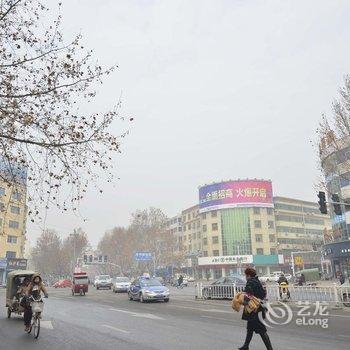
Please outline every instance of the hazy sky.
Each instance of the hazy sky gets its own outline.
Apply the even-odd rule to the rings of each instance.
[[[116,161],[117,174],[121,179],[112,186],[102,183],[104,194],[91,192],[81,206],[81,213],[87,220],[53,211],[48,213],[46,225],[66,235],[76,226],[83,226],[94,245],[105,231],[115,226],[128,224],[131,212],[138,208],[153,206],[162,208],[169,217],[197,202],[199,185],[223,179],[252,178],[272,179],[275,194],[316,201],[315,184],[318,178],[316,152],[311,143],[315,138],[315,132],[322,113],[329,113],[330,105],[345,74],[350,72],[350,1],[324,0],[257,1],[249,0],[176,1],[128,0],[63,0],[63,31],[68,41],[75,33],[82,32],[86,46],[94,49],[96,57],[102,65],[118,64],[119,68],[99,89],[99,95],[94,108],[108,108],[113,106],[122,92],[123,114],[135,118],[128,138],[123,142],[123,153]],[[34,241],[41,230],[36,226],[28,225],[29,240]],[[45,0],[55,13],[57,1]],[[123,126],[117,124],[113,127],[118,134]]]

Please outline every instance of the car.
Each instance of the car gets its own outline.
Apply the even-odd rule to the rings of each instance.
[[[95,286],[97,290],[102,289],[112,289],[112,280],[110,276],[108,275],[100,275],[96,281],[95,282]]]
[[[195,282],[195,278],[191,276],[190,275],[187,279],[188,282]]]
[[[259,280],[262,282],[266,282],[264,283],[269,282],[276,281],[276,275],[274,274],[266,274],[268,275],[259,276]]]
[[[60,280],[54,283],[53,286],[55,288],[71,288],[72,286],[72,281],[68,279],[62,279],[64,280]]]
[[[114,293],[123,292],[128,292],[130,285],[131,284],[129,278],[125,277],[116,277],[113,281],[113,285],[112,289]]]
[[[213,282],[208,286],[204,286],[202,290],[204,300],[205,299],[213,299],[217,298],[224,299],[232,299],[234,296],[234,290],[233,286],[240,290],[243,290],[246,284],[246,282],[242,277],[238,276],[229,276],[225,277],[222,277],[217,280]]]
[[[138,278],[132,282],[129,289],[128,294],[129,300],[138,300],[142,303],[149,301],[160,301],[169,302],[170,298],[170,293],[169,289],[161,284],[157,279],[153,278]]]

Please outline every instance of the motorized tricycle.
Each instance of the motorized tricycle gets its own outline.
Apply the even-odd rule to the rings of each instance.
[[[79,294],[80,296],[85,295],[88,291],[88,277],[86,273],[87,272],[76,272],[73,274],[72,285],[72,296],[76,295],[74,294]]]
[[[7,313],[7,317],[10,318],[12,313],[20,315],[24,312],[24,308],[20,305],[21,297],[20,289],[23,285],[26,279],[30,281],[32,277],[35,273],[34,271],[22,270],[15,270],[8,273],[7,277],[6,300]]]

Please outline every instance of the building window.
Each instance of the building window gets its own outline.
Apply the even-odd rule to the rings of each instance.
[[[207,225],[203,225],[202,228],[203,232],[207,232]]]
[[[208,243],[208,242],[207,238],[203,238],[203,245],[205,245],[205,247]]]
[[[197,224],[197,228],[200,228],[200,221],[198,221]]]
[[[11,197],[12,197],[13,200],[17,201],[21,201],[22,195],[18,192],[13,192]]]
[[[270,229],[274,229],[274,221],[268,221],[268,228]]]
[[[217,217],[217,211],[213,211],[212,210],[211,215],[212,218]]]
[[[269,235],[269,242],[275,242],[276,240],[275,235],[271,235],[273,234]]]
[[[7,238],[7,242],[10,243],[16,244],[17,242],[17,237],[15,236],[8,235]]]
[[[208,251],[203,251],[203,256],[206,257],[208,256]]]
[[[217,231],[218,229],[218,223],[212,223],[212,229],[213,231]]]
[[[254,227],[257,228],[261,228],[261,220],[255,220],[254,223]]]
[[[20,214],[20,208],[17,206],[11,206],[10,211],[11,209],[11,213],[16,214]]]
[[[190,212],[187,216],[188,220],[191,220],[191,215]]]
[[[263,242],[263,236],[260,234],[256,234],[255,237],[256,242]]]
[[[185,233],[186,229],[186,225],[184,225],[183,230]]]
[[[219,242],[219,237],[217,236],[213,236],[212,239],[212,243],[214,244],[218,244]]]
[[[186,220],[186,216],[183,216],[183,218],[182,222],[184,223]]]
[[[16,258],[16,252],[11,251],[7,251],[6,254],[6,258]]]
[[[264,252],[263,248],[257,248],[256,251],[257,255],[263,255],[264,253]]]
[[[188,224],[188,230],[191,230],[191,224],[192,223]]]
[[[206,218],[206,213],[203,213],[202,215],[202,219],[205,220]]]
[[[270,254],[272,255],[276,255],[276,248],[270,248]]]
[[[191,233],[190,235],[189,233],[188,238],[191,242],[192,237]]]
[[[192,225],[192,229],[195,229],[195,222],[193,222]]]
[[[213,250],[213,256],[219,256],[219,250]]]
[[[180,232],[182,232],[182,227],[180,225],[178,228],[179,233]]]
[[[200,239],[201,237],[201,233],[199,231],[197,234],[197,238]]]
[[[258,214],[256,215],[260,214],[260,208],[256,207],[254,207],[253,210],[254,214]]]
[[[273,215],[273,209],[271,208],[267,208],[267,215]]]
[[[11,220],[9,220],[9,227],[14,229],[18,229],[19,227],[19,222]]]
[[[4,196],[6,194],[5,189],[6,188],[0,187],[0,196]]]

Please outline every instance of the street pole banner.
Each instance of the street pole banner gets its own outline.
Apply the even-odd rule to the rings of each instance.
[[[152,261],[153,259],[153,253],[149,252],[135,252],[134,255],[134,260],[137,261]]]

